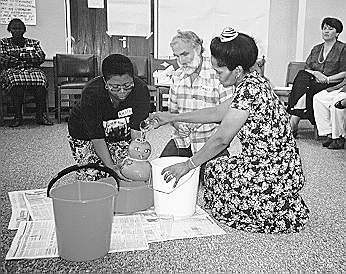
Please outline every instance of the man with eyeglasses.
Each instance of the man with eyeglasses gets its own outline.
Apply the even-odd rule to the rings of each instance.
[[[150,94],[147,85],[140,79],[134,75],[134,70],[133,65],[128,57],[120,54],[111,54],[104,59],[102,63],[102,76],[99,76],[87,83],[82,92],[81,102],[76,105],[72,108],[68,124],[68,139],[72,152],[73,157],[77,164],[82,164],[95,163],[102,164],[115,170],[121,179],[127,179],[120,173],[119,169],[122,162],[128,155],[128,146],[131,141],[142,136],[139,127],[140,121],[144,120],[148,117],[150,110]],[[90,169],[78,172],[77,178],[83,180],[97,180],[107,175],[101,172]]]

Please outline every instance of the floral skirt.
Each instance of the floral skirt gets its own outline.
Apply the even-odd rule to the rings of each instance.
[[[101,159],[97,155],[94,149],[93,145],[91,141],[82,140],[73,138],[68,135],[67,137],[72,153],[72,155],[77,165],[81,165],[93,163],[102,164]],[[128,155],[128,151],[129,141],[121,141],[119,142],[106,142],[112,159],[113,159],[114,164],[122,162]],[[89,181],[94,181],[98,180],[102,178],[108,177],[107,173],[93,169],[82,169],[76,172],[76,176],[78,180]]]
[[[309,210],[298,192],[302,187],[304,183],[304,177],[299,163],[290,165],[291,170],[284,170],[284,175],[279,175],[271,180],[266,176],[259,175],[262,171],[254,170],[246,170],[245,165],[239,164],[235,158],[223,156],[207,162],[205,170],[204,187],[204,195],[205,207],[211,210],[213,217],[219,221],[237,229],[250,232],[269,233],[291,233],[300,231],[308,221]]]

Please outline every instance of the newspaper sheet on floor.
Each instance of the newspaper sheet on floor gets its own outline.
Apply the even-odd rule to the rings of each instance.
[[[18,229],[6,259],[27,259],[57,257],[53,212],[52,199],[46,196],[46,189],[37,189],[35,190],[15,191],[9,193],[13,211],[8,229]],[[148,249],[148,243],[179,239],[201,237],[226,234],[204,210],[197,205],[195,214],[189,218],[181,219],[175,219],[173,223],[171,235],[165,240],[161,235],[160,230],[159,219],[155,212],[153,207],[143,211],[130,214],[116,214],[113,220],[113,229],[110,253],[124,251]]]
[[[22,259],[31,259],[44,258],[59,257],[58,252],[54,220],[42,220],[38,221],[22,221],[14,238],[5,260]],[[138,250],[147,250],[149,247],[142,224],[141,215],[130,215],[128,216],[114,216],[112,225],[112,229],[110,249],[109,253]]]
[[[145,211],[139,212],[142,217],[142,221],[148,243],[158,242],[172,240],[189,238],[202,237],[227,234],[222,228],[218,226],[215,222],[200,206],[196,205],[196,211],[194,215],[188,218],[180,219],[176,219],[173,221],[171,234],[166,240],[161,236],[160,229],[159,219],[155,212],[153,207]]]
[[[8,193],[12,208],[12,210],[11,217],[9,222],[8,229],[13,230],[18,229],[20,224],[20,222],[30,220],[30,216],[29,211],[25,203],[24,197],[24,193],[21,191],[14,191]]]
[[[18,229],[21,221],[26,221],[31,220],[35,221],[44,220],[53,220],[53,210],[52,199],[47,197],[47,189],[36,189],[32,190],[28,190],[8,192],[12,208],[12,212],[10,221],[7,229],[13,230]]]

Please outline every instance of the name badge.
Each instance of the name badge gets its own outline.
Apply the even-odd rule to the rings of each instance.
[[[208,92],[212,92],[213,91],[213,87],[207,86],[203,86],[202,84],[201,88],[203,91]]]
[[[132,108],[129,108],[122,110],[118,112],[118,117],[120,118],[132,115],[133,113]]]

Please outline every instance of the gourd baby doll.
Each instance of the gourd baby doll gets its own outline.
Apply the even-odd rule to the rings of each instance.
[[[152,168],[150,162],[147,160],[151,153],[151,146],[149,142],[145,139],[137,138],[131,142],[128,149],[128,156],[123,162],[123,164],[120,170],[123,176],[131,180],[136,181],[148,181],[150,177]]]

